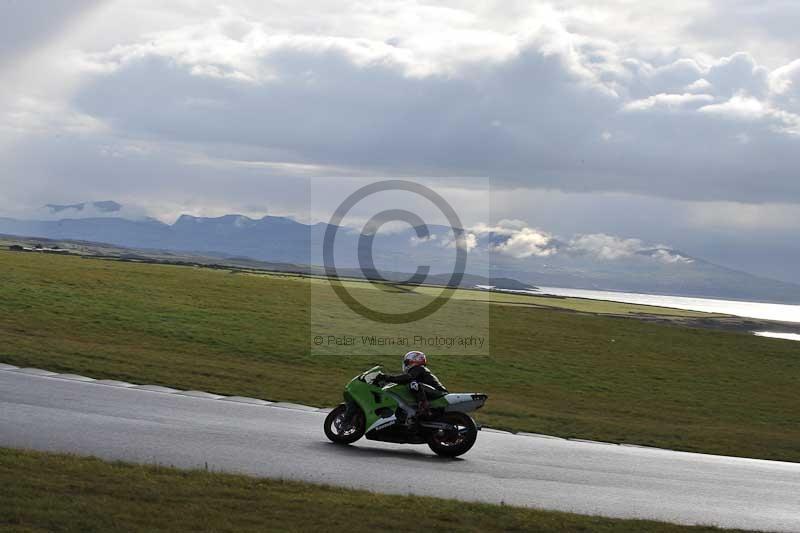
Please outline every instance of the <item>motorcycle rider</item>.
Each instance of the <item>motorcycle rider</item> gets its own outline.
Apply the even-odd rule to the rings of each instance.
[[[446,394],[448,391],[440,381],[427,367],[427,357],[422,351],[409,351],[403,358],[403,374],[394,375],[380,374],[377,379],[398,384],[407,384],[412,392],[414,392],[418,402],[417,413],[420,416],[425,417],[430,415],[429,404],[426,392],[426,387],[431,387]]]

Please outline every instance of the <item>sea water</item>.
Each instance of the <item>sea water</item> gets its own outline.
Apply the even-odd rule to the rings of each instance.
[[[518,292],[530,292],[530,294],[546,294],[560,296],[612,301],[625,303],[649,305],[695,311],[727,314],[741,317],[776,321],[800,323],[800,305],[781,304],[745,301],[689,297],[581,289],[575,289],[552,287],[539,287],[541,291],[514,291]],[[793,333],[787,333],[768,331],[757,331],[756,335],[800,341],[800,335]]]

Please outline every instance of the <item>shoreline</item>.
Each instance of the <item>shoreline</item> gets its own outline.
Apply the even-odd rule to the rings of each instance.
[[[554,294],[546,292],[546,289],[539,288],[542,292],[532,290],[494,289],[482,289],[481,290],[500,292],[529,296],[538,298],[567,299],[574,299],[592,301],[601,301],[649,307],[674,309],[680,311],[690,311],[709,314],[707,317],[691,317],[669,316],[644,313],[630,313],[626,315],[620,315],[612,313],[588,313],[599,316],[612,316],[655,323],[681,325],[690,327],[753,334],[764,333],[800,335],[800,322],[796,322],[739,316],[724,312],[708,311],[671,306],[664,303],[646,302],[634,302],[575,295]],[[748,303],[762,303],[754,302],[716,299],[721,302]],[[763,337],[797,341],[794,339],[783,339],[779,337],[764,335],[758,335]],[[768,305],[790,305],[788,304],[764,304]],[[615,291],[596,291],[610,293]],[[627,292],[623,294],[640,294]],[[570,311],[565,309],[558,310]]]

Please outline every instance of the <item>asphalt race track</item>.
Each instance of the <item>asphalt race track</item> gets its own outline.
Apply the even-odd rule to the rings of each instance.
[[[255,405],[197,394],[193,397],[166,390],[162,392],[52,376],[48,377],[10,369],[0,370],[0,446],[75,453],[136,462],[191,467],[324,483],[398,494],[419,494],[535,507],[615,517],[656,519],[670,522],[781,531],[800,531],[800,464],[735,458],[481,431],[474,449],[457,461],[437,458],[427,447],[384,444],[362,440],[349,448],[329,444],[322,431],[324,413],[285,405]]]

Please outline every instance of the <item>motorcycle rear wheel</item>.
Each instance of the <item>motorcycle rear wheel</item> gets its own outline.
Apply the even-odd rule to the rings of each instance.
[[[454,425],[458,428],[457,432],[438,431],[431,434],[428,441],[429,446],[437,455],[445,457],[456,457],[462,455],[471,449],[476,440],[478,429],[473,419],[466,414],[458,412],[450,412],[444,414],[438,421]]]
[[[353,414],[352,419],[348,421],[344,419],[347,409],[347,405],[343,403],[332,410],[325,419],[324,428],[325,434],[328,439],[337,444],[350,444],[357,441],[364,435],[365,429],[365,418],[363,412],[359,409]]]

